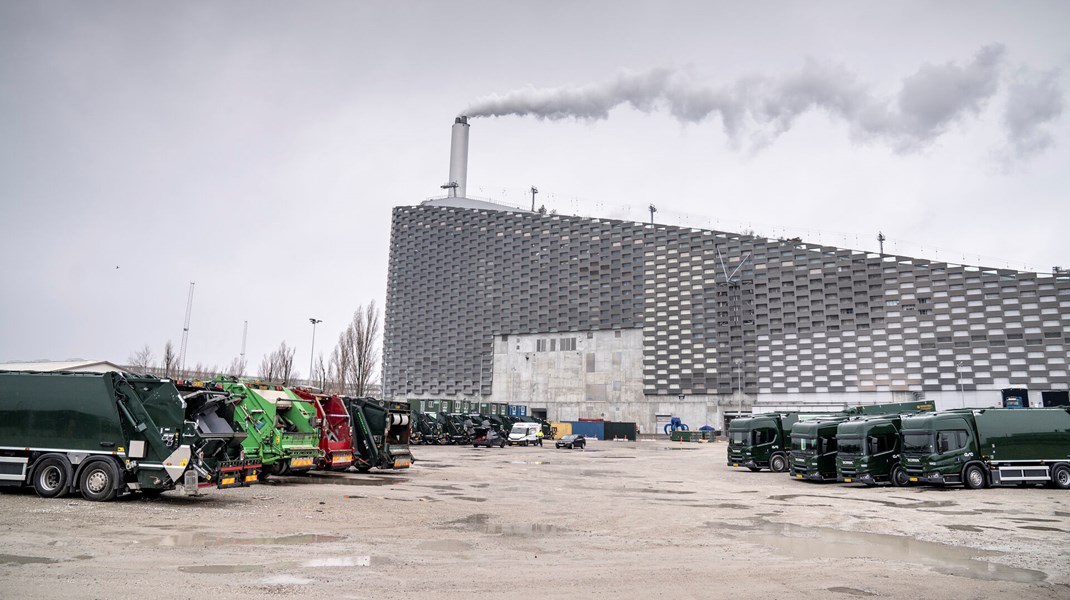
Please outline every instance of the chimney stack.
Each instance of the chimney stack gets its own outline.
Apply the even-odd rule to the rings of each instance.
[[[458,116],[455,120],[452,130],[448,191],[448,197],[466,197],[467,162],[468,154],[469,125],[467,116]]]

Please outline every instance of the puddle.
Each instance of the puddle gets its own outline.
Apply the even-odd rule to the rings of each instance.
[[[846,594],[854,596],[877,596],[877,594],[854,588],[846,587],[829,587],[827,591]]]
[[[686,447],[662,447],[657,450],[668,451],[680,451],[697,450],[700,448]]]
[[[989,528],[983,528],[975,526],[969,525],[953,525],[944,525],[946,528],[957,531],[974,532],[982,532]]]
[[[568,531],[553,524],[539,523],[527,523],[523,524],[511,523],[492,523],[488,514],[473,514],[463,519],[447,522],[438,529],[452,529],[464,531],[472,531],[490,534],[512,536],[536,537],[562,533]]]
[[[1070,512],[1068,512],[1054,511],[1054,516],[1063,517],[1070,517]]]
[[[361,556],[359,557],[334,557],[305,561],[302,566],[311,568],[322,567],[368,567],[371,563],[371,556]]]
[[[306,477],[285,477],[273,478],[286,485],[295,484],[322,484],[364,486],[387,486],[405,483],[410,479],[403,477],[389,477],[333,475],[322,474],[320,475],[310,475]]]
[[[279,586],[294,585],[305,585],[313,582],[312,580],[297,576],[285,574],[276,574],[261,580],[262,584]]]
[[[887,500],[882,500],[867,498],[861,498],[849,496],[831,496],[808,494],[785,494],[769,496],[769,499],[773,500],[784,501],[799,498],[817,498],[831,500],[847,500],[873,503],[891,507],[912,509],[937,508],[953,506],[957,506],[957,503],[953,501],[918,501],[911,499],[903,499],[906,503],[895,502]],[[964,514],[974,514],[973,510]]]
[[[1018,529],[1031,530],[1039,531],[1062,532],[1066,532],[1066,531],[1055,527],[1039,526],[1026,525],[1022,526],[1019,526]]]
[[[252,572],[263,570],[267,565],[226,565],[221,564],[217,565],[181,566],[177,568],[180,572],[200,574],[228,574]]]
[[[644,489],[635,490],[642,493],[661,494],[669,494],[678,495],[695,494],[695,491],[687,490],[673,490],[669,489],[649,488]]]
[[[421,544],[420,548],[433,551],[450,552],[460,552],[470,550],[472,545],[466,542],[459,540],[435,540]]]
[[[368,498],[368,496],[362,495],[346,495],[342,498],[349,499],[364,499]]]
[[[209,533],[195,533],[172,534],[162,537],[157,545],[161,546],[178,547],[210,545],[296,545],[333,542],[344,540],[346,537],[317,534],[302,534],[273,537],[240,538]]]
[[[487,500],[486,498],[478,497],[473,497],[457,496],[455,499],[468,501],[473,502],[486,502]]]
[[[512,464],[517,464],[538,465],[545,465],[551,463],[548,461],[508,461]]]
[[[26,556],[6,554],[0,554],[0,565],[12,565],[19,566],[29,564],[54,564],[60,562],[59,560],[50,558]]]
[[[752,530],[759,533],[746,535],[740,539],[770,547],[777,552],[801,559],[838,559],[865,558],[874,560],[921,564],[938,573],[977,580],[1031,583],[1044,581],[1047,575],[1040,571],[1012,567],[976,558],[1000,555],[995,552],[922,541],[903,536],[847,531],[824,527],[805,527],[791,524],[773,523],[763,520],[753,526],[732,526],[737,530]],[[718,527],[722,524],[706,524]]]

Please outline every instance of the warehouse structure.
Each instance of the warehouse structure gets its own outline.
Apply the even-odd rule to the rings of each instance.
[[[588,418],[637,422],[647,432],[678,415],[693,428],[707,424],[718,427],[734,414],[779,409],[829,410],[851,404],[929,399],[940,408],[999,405],[1003,388],[1028,388],[1035,405],[1048,393],[1060,398],[1070,386],[1067,365],[1070,328],[1070,276],[989,269],[708,230],[536,213],[466,198],[446,198],[394,209],[384,339],[384,383],[387,397],[464,399],[527,405],[532,413],[561,421]]]

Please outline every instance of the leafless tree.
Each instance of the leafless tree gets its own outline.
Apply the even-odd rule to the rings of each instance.
[[[264,356],[259,367],[258,375],[263,381],[275,382],[288,385],[299,376],[298,371],[293,367],[295,348],[289,348],[284,340],[277,350]]]
[[[226,371],[226,374],[235,377],[243,377],[247,366],[247,360],[243,357],[240,356],[233,358]]]
[[[314,365],[312,373],[310,376],[309,383],[320,390],[327,391],[330,385],[329,378],[329,372],[322,351]]]
[[[154,354],[148,344],[145,344],[142,348],[128,357],[128,361],[130,365],[144,371],[151,369],[155,360]]]
[[[169,339],[165,344],[162,360],[163,377],[170,377],[177,374],[175,371],[178,365],[178,358],[175,352],[173,344]]]
[[[361,306],[355,311],[352,321],[339,336],[339,340],[331,355],[329,366],[329,378],[333,387],[333,391],[350,393],[357,396],[368,395],[370,386],[374,381],[379,362],[378,340],[380,332],[380,315],[374,300],[366,306]]]

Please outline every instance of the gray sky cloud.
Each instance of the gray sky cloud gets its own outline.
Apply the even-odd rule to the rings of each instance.
[[[1003,117],[1010,145],[1017,156],[1027,157],[1041,152],[1055,144],[1055,138],[1047,126],[1062,115],[1064,107],[1064,95],[1059,85],[1058,72],[1050,71],[1043,73],[1020,73],[1009,86],[1008,95]]]

